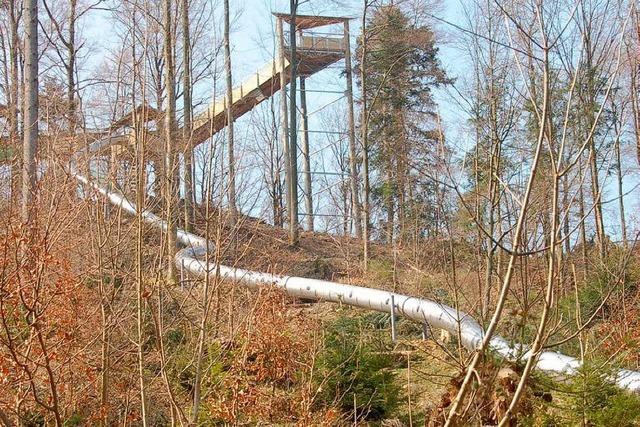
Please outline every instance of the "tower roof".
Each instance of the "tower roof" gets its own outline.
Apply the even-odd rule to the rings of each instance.
[[[299,15],[297,14],[295,18],[296,20],[296,29],[301,30],[314,28],[344,22],[353,19],[348,17],[319,16],[309,15]],[[291,15],[288,13],[273,13],[273,15],[279,18],[288,23],[289,23],[291,19]]]

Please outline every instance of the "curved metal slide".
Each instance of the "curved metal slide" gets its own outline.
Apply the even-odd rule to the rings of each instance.
[[[283,276],[231,267],[204,261],[206,252],[214,247],[213,242],[207,242],[203,237],[178,229],[178,240],[186,247],[175,254],[175,261],[178,266],[193,275],[202,277],[208,273],[213,274],[218,270],[221,277],[251,288],[274,286],[283,290],[291,296],[329,302],[345,304],[365,309],[395,314],[431,327],[443,329],[453,334],[459,334],[464,347],[472,351],[478,349],[483,339],[485,332],[481,325],[468,314],[446,305],[434,301],[376,289],[300,277]],[[109,137],[94,143],[76,153],[71,164],[71,174],[82,183],[87,185],[105,197],[114,205],[132,215],[138,215],[137,207],[123,195],[105,188],[78,172],[75,166],[78,156],[96,153],[112,143]],[[582,364],[578,359],[553,351],[543,351],[538,357],[536,368],[559,379],[567,378],[575,374]],[[504,337],[494,336],[490,342],[490,350],[508,361],[525,360],[533,356],[523,344],[510,344]],[[620,368],[612,379],[621,388],[640,393],[640,372]],[[145,209],[141,213],[145,222],[159,229],[167,231],[166,221]]]

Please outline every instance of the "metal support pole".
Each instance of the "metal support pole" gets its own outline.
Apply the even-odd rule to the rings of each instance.
[[[184,260],[181,260],[180,265],[180,280],[181,288],[184,289],[184,268]]]
[[[312,182],[309,144],[308,121],[306,94],[306,79],[304,76],[300,76],[300,101],[301,123],[301,149],[303,156],[303,170],[305,194],[305,208],[308,215],[307,218],[307,227],[309,231],[314,231],[313,201],[312,190]]]
[[[291,193],[288,189],[292,178],[290,175],[291,171],[291,162],[289,146],[289,131],[288,114],[286,89],[287,81],[285,57],[285,50],[282,18],[278,17],[276,21],[276,31],[278,39],[278,50],[280,82],[281,116],[281,134],[283,150],[283,155],[285,163],[285,183],[287,187],[286,196],[286,204],[288,212],[290,212],[292,205]]]
[[[344,20],[344,35],[345,47],[344,51],[345,57],[345,72],[347,83],[347,90],[346,92],[347,102],[349,146],[349,158],[350,180],[352,215],[354,221],[355,235],[358,239],[362,237],[361,212],[359,198],[359,187],[355,130],[352,68],[351,61],[350,40],[349,19]]]
[[[390,297],[391,301],[390,317],[391,323],[391,327],[392,341],[395,342],[397,337],[396,332],[395,308],[395,299],[393,294],[392,293]]]
[[[289,81],[291,93],[289,109],[290,109],[289,124],[289,159],[290,172],[287,187],[291,193],[290,197],[289,214],[289,245],[297,245],[299,237],[298,226],[298,168],[297,164],[298,160],[297,153],[297,98],[296,100],[298,62],[296,50],[296,33],[297,29],[296,18],[298,3],[296,0],[290,0],[289,37],[289,65],[290,76]]]
[[[428,323],[424,322],[422,325],[422,339],[425,340],[429,339],[431,335],[430,328]]]

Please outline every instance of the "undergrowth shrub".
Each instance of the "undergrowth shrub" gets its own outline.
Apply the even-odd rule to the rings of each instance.
[[[592,271],[583,283],[578,283],[577,299],[580,307],[580,317],[581,323],[586,322],[598,309],[608,295],[608,299],[604,304],[598,317],[607,318],[615,311],[618,304],[621,300],[635,293],[637,289],[637,284],[640,279],[640,266],[634,258],[628,259],[629,254],[623,248],[611,248],[605,260]],[[577,316],[576,305],[576,295],[573,290],[568,290],[567,294],[560,302],[561,312],[565,318],[575,320]]]
[[[27,238],[19,229],[0,230],[0,326],[0,408],[16,408],[11,414],[23,425],[45,425],[62,424],[70,413],[73,419],[88,419],[97,414],[94,395],[87,392],[88,385],[96,382],[98,361],[91,349],[95,337],[93,328],[100,323],[94,310],[84,309],[96,303],[95,296],[78,277],[74,270],[68,251],[50,236],[57,233],[41,232],[35,226]]]
[[[615,354],[619,360],[627,364],[630,369],[636,369],[640,368],[640,289],[636,289],[635,294],[622,303],[627,306],[620,310],[605,324],[600,327],[601,334],[607,337],[604,343],[604,350],[609,354]]]
[[[374,283],[378,286],[388,285],[392,285],[394,280],[394,269],[392,261],[381,259],[373,259],[369,261],[366,274],[366,281],[369,283]]]
[[[290,301],[280,290],[264,289],[259,292],[254,309],[241,328],[232,345],[233,349],[222,354],[220,362],[211,366],[216,369],[207,374],[218,379],[217,383],[210,380],[209,397],[206,403],[206,424],[254,425],[260,423],[297,423],[303,425],[323,425],[325,420],[311,417],[331,416],[326,413],[310,414],[313,389],[311,383],[313,360],[316,351],[315,324],[297,310],[288,308]]]
[[[639,309],[640,295],[638,284],[640,280],[640,262],[634,257],[629,258],[629,252],[620,247],[611,247],[605,260],[592,270],[584,281],[578,281],[577,292],[573,289],[568,289],[565,295],[558,302],[560,315],[567,325],[565,332],[568,335],[577,331],[578,307],[580,324],[585,325],[592,320],[584,332],[586,337],[591,343],[600,342],[601,337],[606,337],[599,350],[601,356],[615,355],[617,359],[631,362],[628,366],[633,369],[640,365],[640,334],[638,330],[637,314]],[[558,347],[559,350],[568,354],[579,355],[579,340],[572,340]]]
[[[336,404],[351,419],[356,418],[363,421],[374,421],[386,418],[395,410],[402,399],[402,391],[395,381],[396,375],[393,370],[394,359],[389,352],[388,332],[379,331],[376,320],[367,316],[349,317],[343,316],[326,326],[324,347],[317,360],[319,395],[316,402],[327,405]]]
[[[618,387],[611,381],[615,374],[612,370],[602,368],[602,363],[592,361],[584,364],[575,377],[568,383],[555,383],[555,387],[559,387],[557,397],[554,401],[555,413],[555,418],[557,425],[580,425],[610,427],[640,426],[640,397]]]

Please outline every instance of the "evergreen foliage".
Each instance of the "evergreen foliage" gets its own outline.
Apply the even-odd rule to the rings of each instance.
[[[321,392],[319,400],[326,404],[337,403],[344,413],[349,413],[352,420],[354,416],[360,420],[380,420],[390,415],[402,399],[402,391],[395,381],[396,374],[393,370],[393,359],[385,350],[385,342],[374,333],[375,326],[364,317],[351,318],[342,316],[328,326],[323,351],[318,359],[318,364]]]

